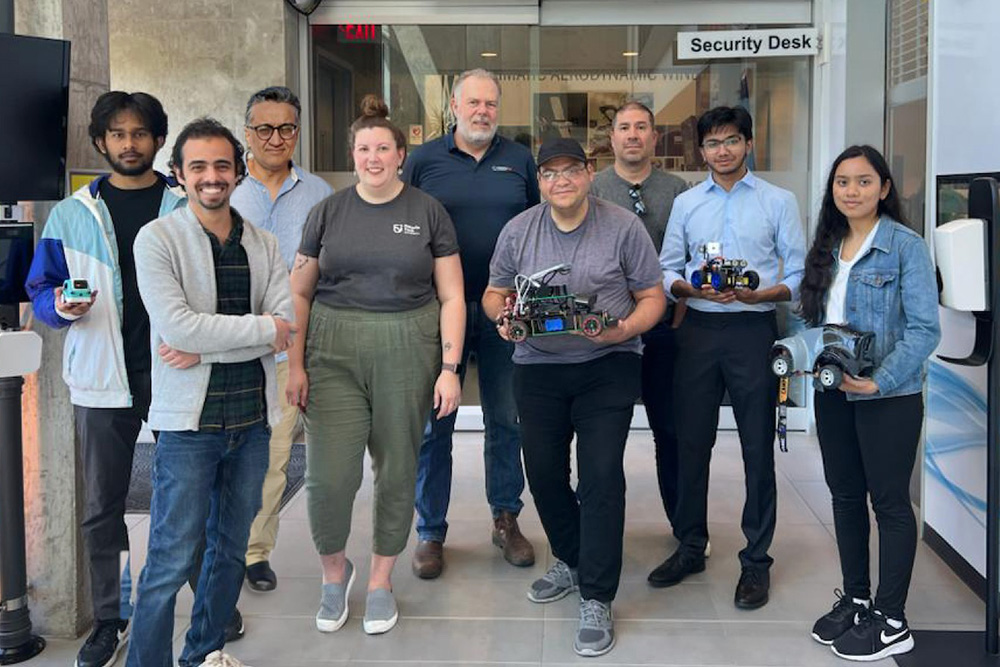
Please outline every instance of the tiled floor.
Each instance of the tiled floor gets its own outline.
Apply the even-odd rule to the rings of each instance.
[[[279,576],[279,588],[271,594],[257,594],[245,589],[239,605],[246,619],[247,636],[226,649],[252,667],[321,667],[325,665],[559,665],[563,664],[801,666],[846,665],[808,637],[812,621],[828,609],[840,579],[830,509],[815,439],[799,434],[790,436],[789,453],[777,452],[779,506],[770,604],[750,613],[734,609],[732,597],[739,571],[736,555],[742,541],[738,523],[743,494],[741,458],[735,433],[721,433],[713,462],[710,510],[712,553],[706,571],[673,588],[658,591],[646,586],[645,577],[675,546],[664,521],[655,481],[652,440],[648,432],[632,432],[627,451],[628,500],[623,580],[615,607],[618,647],[599,659],[580,659],[571,651],[577,604],[570,598],[546,606],[531,604],[524,595],[529,582],[543,573],[551,560],[528,492],[520,524],[540,555],[533,568],[519,569],[507,565],[489,539],[489,512],[483,497],[481,435],[467,432],[456,437],[455,474],[445,574],[437,581],[418,581],[409,570],[410,549],[402,555],[393,581],[402,616],[397,627],[385,636],[367,637],[361,630],[370,529],[370,479],[366,479],[355,506],[355,529],[347,550],[360,574],[350,598],[351,620],[331,636],[316,632],[313,620],[319,596],[319,571],[308,528],[304,495],[300,493],[286,508],[272,563]],[[981,629],[984,606],[925,545],[920,544],[907,613],[914,628]],[[29,665],[70,665],[80,641],[51,640],[49,648]],[[149,518],[139,515],[129,517],[136,563],[144,557]],[[190,591],[179,594],[176,634],[179,649],[191,603]]]

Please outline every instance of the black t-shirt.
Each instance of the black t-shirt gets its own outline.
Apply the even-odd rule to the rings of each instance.
[[[149,372],[151,368],[150,347],[150,326],[147,312],[141,300],[137,286],[133,244],[139,230],[147,223],[158,218],[165,184],[160,178],[152,187],[134,190],[125,190],[114,187],[107,179],[100,183],[100,195],[110,211],[118,250],[118,263],[121,271],[123,302],[122,325],[125,363],[128,373]],[[113,295],[103,295],[105,299]]]

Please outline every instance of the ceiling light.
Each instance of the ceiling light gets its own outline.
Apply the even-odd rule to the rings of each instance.
[[[638,51],[625,51],[621,54],[625,57],[636,57],[640,54],[639,53]]]
[[[481,53],[481,57],[488,58],[496,57],[499,55],[495,52],[486,51]]]

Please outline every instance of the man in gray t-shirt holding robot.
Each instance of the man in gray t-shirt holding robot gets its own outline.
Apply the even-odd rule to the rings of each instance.
[[[623,454],[634,405],[640,393],[641,363],[641,335],[660,320],[666,306],[653,243],[635,214],[589,195],[593,170],[579,144],[570,138],[544,142],[538,155],[540,188],[544,202],[514,217],[501,231],[490,266],[489,284],[483,298],[484,313],[497,323],[501,337],[517,341],[514,354],[514,395],[517,402],[526,475],[542,524],[557,560],[546,574],[532,584],[527,596],[534,602],[547,603],[580,589],[580,623],[574,646],[579,655],[594,656],[610,652],[615,640],[611,612],[621,573],[625,489]],[[579,483],[575,492],[570,481],[570,443],[575,433]]]

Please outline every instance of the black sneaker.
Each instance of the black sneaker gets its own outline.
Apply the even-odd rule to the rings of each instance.
[[[225,642],[233,642],[243,637],[245,633],[245,628],[242,616],[238,609],[234,609],[233,614],[225,628]]]
[[[821,644],[830,645],[839,637],[852,628],[857,622],[860,615],[868,612],[870,602],[868,606],[854,602],[852,597],[844,595],[841,590],[835,588],[835,594],[838,598],[830,611],[815,622],[811,634],[812,638]]]
[[[647,580],[650,586],[658,588],[668,587],[678,584],[688,575],[705,571],[705,559],[703,554],[692,554],[679,547],[671,556],[648,575]]]
[[[855,661],[874,661],[910,651],[914,645],[914,640],[904,619],[901,628],[896,628],[889,624],[886,617],[878,610],[869,613],[859,614],[858,623],[834,641],[832,645],[833,653],[842,658]]]
[[[75,662],[75,667],[106,667],[114,663],[120,650],[127,640],[128,634],[128,620],[107,620],[97,622],[93,630],[81,648]]]

